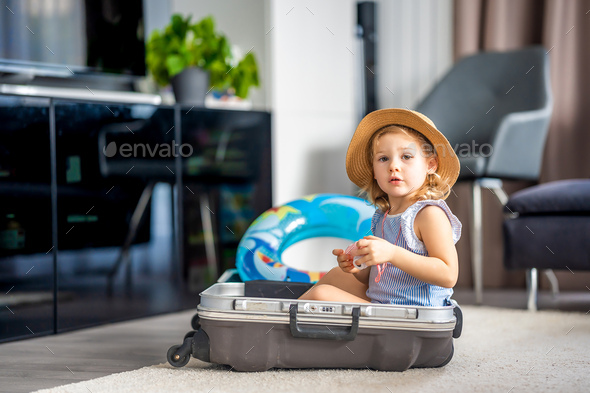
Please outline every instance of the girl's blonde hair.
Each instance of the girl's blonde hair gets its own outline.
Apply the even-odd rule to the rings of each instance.
[[[415,138],[419,143],[423,155],[427,158],[434,156],[438,160],[436,152],[432,143],[421,133],[409,127],[401,125],[388,125],[375,132],[370,139],[366,148],[366,158],[369,162],[369,166],[373,168],[374,150],[374,143],[382,136],[386,134],[400,132],[408,136]],[[418,189],[413,197],[414,201],[430,199],[446,199],[450,192],[450,185],[445,181],[441,177],[437,172],[438,167],[434,174],[428,174],[423,185]],[[359,196],[363,197],[366,193],[366,199],[378,208],[384,213],[390,209],[389,200],[388,196],[379,186],[374,176],[370,183],[359,191]]]

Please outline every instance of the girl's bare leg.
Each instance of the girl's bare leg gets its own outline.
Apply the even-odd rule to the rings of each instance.
[[[298,299],[304,300],[320,300],[333,301],[356,302],[361,300],[370,301],[366,294],[368,287],[356,279],[353,274],[342,271],[339,267],[335,267],[324,276],[309,290]],[[348,294],[353,296],[349,298]],[[325,298],[330,296],[330,299]]]
[[[340,302],[365,303],[370,301],[364,297],[356,296],[344,290],[328,284],[319,284],[321,285],[316,285],[302,296],[298,299],[305,300],[312,300],[321,301]]]

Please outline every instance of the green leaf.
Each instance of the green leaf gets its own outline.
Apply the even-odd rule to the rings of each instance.
[[[181,38],[185,37],[189,27],[190,23],[191,16],[189,16],[184,20],[180,14],[173,14],[172,17],[170,26],[173,34]]]
[[[250,87],[259,85],[257,66],[255,58],[252,53],[248,53],[232,71],[233,85],[237,96],[241,98],[246,98],[248,95]]]
[[[185,68],[186,64],[186,63],[182,57],[178,55],[169,55],[166,59],[166,65],[169,76],[172,77],[181,72]]]

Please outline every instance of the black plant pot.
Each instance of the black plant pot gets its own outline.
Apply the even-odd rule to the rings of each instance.
[[[198,106],[204,106],[205,98],[206,95],[209,90],[209,73],[200,68],[192,67],[183,70],[183,71],[171,78],[171,83],[175,97],[177,103],[182,104]]]

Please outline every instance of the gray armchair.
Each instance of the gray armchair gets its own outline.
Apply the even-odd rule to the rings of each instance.
[[[508,198],[502,187],[502,179],[538,181],[544,148],[552,110],[552,98],[549,75],[549,59],[544,47],[536,46],[509,52],[483,52],[460,60],[423,100],[416,109],[428,116],[446,136],[458,155],[461,165],[459,181],[471,181],[473,202],[470,238],[474,285],[477,303],[481,303],[483,286],[482,277],[482,239],[481,186],[493,191],[503,205],[507,204]]]

